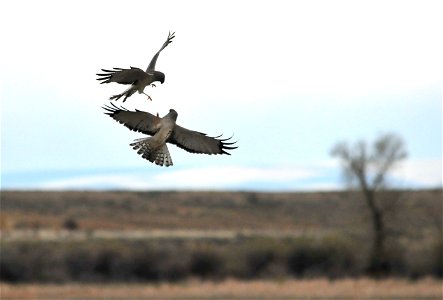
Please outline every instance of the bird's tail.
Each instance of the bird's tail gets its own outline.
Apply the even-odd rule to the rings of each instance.
[[[116,101],[120,99],[124,94],[125,93],[121,93],[121,94],[114,95],[109,98],[111,100],[116,100]],[[125,97],[123,101],[124,103],[127,97]]]
[[[134,140],[134,142],[130,144],[134,150],[138,150],[137,153],[141,155],[145,159],[158,165],[163,166],[163,165],[167,167],[173,165],[172,159],[167,146],[166,143],[160,146],[156,145],[157,143],[150,137],[147,138],[143,138]]]
[[[114,95],[109,98],[111,100],[116,100],[116,101],[120,99],[123,96],[125,96],[123,100],[123,102],[125,102],[127,98],[131,96],[134,93],[131,93],[127,91],[124,92],[120,94]]]
[[[132,87],[129,88],[123,92],[119,94],[111,96],[109,99],[112,100],[119,100],[123,95],[124,97],[123,102],[125,102],[127,98],[133,95],[137,90]]]

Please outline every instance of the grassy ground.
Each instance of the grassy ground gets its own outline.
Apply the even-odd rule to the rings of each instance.
[[[389,279],[377,281],[368,279],[347,279],[332,281],[321,279],[308,280],[260,281],[243,281],[227,280],[220,282],[211,282],[189,281],[179,284],[164,283],[155,285],[149,284],[114,284],[110,285],[84,284],[67,284],[59,285],[49,284],[39,285],[31,284],[19,285],[1,284],[1,299],[135,299],[266,299],[382,299],[442,299],[442,282],[434,279],[425,279],[413,282],[404,280]]]
[[[0,224],[2,231],[18,229],[61,229],[67,220],[74,220],[80,230],[142,230],[165,229],[243,230],[247,229],[260,230],[290,230],[316,232],[327,230],[354,232],[367,232],[370,227],[368,211],[360,193],[327,192],[321,193],[258,193],[226,192],[23,192],[1,191],[1,220]],[[405,231],[410,235],[419,235],[426,234],[423,230],[433,230],[437,225],[441,226],[441,189],[430,191],[405,191],[400,194],[394,193],[382,195],[382,201],[392,213],[388,216],[389,222]]]
[[[258,266],[261,262],[256,259],[269,256],[267,250],[272,250],[268,267],[251,281],[238,281],[227,275],[222,281],[196,281],[191,273],[178,283],[112,283],[101,284],[101,278],[93,283],[69,283],[69,275],[63,284],[40,283],[0,284],[2,299],[126,299],[130,298],[151,299],[220,299],[229,298],[294,299],[319,298],[342,299],[400,299],[442,299],[442,282],[437,279],[424,279],[434,262],[431,249],[441,234],[442,190],[406,191],[400,193],[384,194],[381,199],[387,210],[386,221],[394,250],[407,264],[395,266],[399,272],[404,268],[404,278],[422,278],[416,281],[392,278],[378,281],[366,279],[342,279],[331,281],[324,279],[295,280],[289,272],[275,267],[286,268],[288,264],[283,258],[290,257],[291,252],[280,253],[283,244],[298,241],[294,246],[301,247],[299,238],[308,238],[312,243],[328,241],[332,246],[341,241],[349,243],[347,250],[355,254],[355,274],[360,274],[361,264],[366,261],[371,231],[370,217],[360,193],[289,193],[175,192],[23,192],[1,191],[0,233],[3,257],[15,258],[6,262],[16,272],[15,266],[29,266],[30,273],[42,269],[41,253],[55,253],[54,260],[69,265],[70,259],[89,258],[94,262],[110,257],[111,272],[115,262],[131,263],[132,253],[128,247],[135,243],[148,246],[155,250],[162,245],[177,259],[180,253],[189,258],[195,249],[211,250],[215,247],[222,252],[222,258],[229,262],[246,255]],[[103,252],[101,247],[109,243],[116,252]],[[267,241],[264,245],[254,246],[254,239]],[[74,222],[75,229],[68,230],[67,221]],[[141,260],[151,258],[138,253]],[[77,253],[71,251],[78,248],[85,250]],[[28,262],[38,261],[40,265],[33,265]],[[32,247],[21,247],[30,243]],[[189,256],[183,254],[187,248]],[[259,254],[251,250],[262,250]]]

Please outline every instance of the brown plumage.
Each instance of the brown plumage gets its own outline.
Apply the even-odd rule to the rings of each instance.
[[[130,144],[142,157],[161,166],[168,166],[173,165],[173,163],[167,147],[167,143],[173,144],[191,153],[216,154],[224,154],[231,155],[225,150],[232,150],[238,148],[232,145],[236,143],[227,141],[231,138],[221,139],[220,136],[214,137],[210,137],[203,133],[187,129],[176,124],[176,120],[178,115],[176,111],[171,108],[168,114],[161,118],[144,111],[130,111],[124,108],[119,108],[112,103],[110,105],[102,107],[107,111],[105,113],[131,130],[144,133],[152,137],[138,139]]]
[[[146,71],[135,67],[130,67],[129,69],[117,68],[113,68],[112,70],[102,69],[103,73],[98,73],[99,78],[97,78],[101,84],[106,83],[115,82],[120,84],[131,85],[127,90],[119,94],[110,97],[110,100],[117,100],[124,96],[123,102],[125,102],[127,98],[134,94],[135,92],[142,93],[148,96],[148,99],[152,100],[150,96],[144,93],[145,87],[149,85],[155,86],[154,82],[158,81],[163,84],[165,79],[164,73],[155,70],[155,65],[160,53],[166,46],[170,44],[175,36],[175,33],[169,33],[167,39],[159,50],[152,59]]]

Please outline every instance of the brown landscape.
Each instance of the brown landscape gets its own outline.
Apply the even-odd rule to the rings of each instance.
[[[441,299],[442,287],[441,281],[427,278],[417,281],[411,281],[399,279],[388,279],[380,281],[365,279],[345,279],[334,281],[323,279],[272,281],[268,280],[250,281],[226,280],[222,282],[202,281],[193,281],[176,284],[167,283],[155,284],[117,284],[107,285],[73,284],[62,285],[46,284],[31,284],[21,285],[1,284],[2,294],[2,299],[135,299],[266,299]]]
[[[442,190],[384,192],[381,199],[388,211],[386,222],[389,229],[388,247],[391,263],[389,273],[382,278],[370,278],[364,273],[371,242],[371,224],[365,203],[358,192],[291,193],[210,192],[28,192],[1,191],[1,299],[121,298],[168,299],[260,298],[264,299],[339,298],[359,299],[364,298],[400,298],[441,299],[443,258],[441,254],[442,236],[441,230],[442,210]]]

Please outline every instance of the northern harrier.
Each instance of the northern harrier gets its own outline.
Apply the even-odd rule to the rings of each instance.
[[[151,135],[152,137],[136,139],[131,145],[143,158],[162,166],[171,166],[173,163],[166,143],[171,143],[191,153],[216,154],[231,154],[225,151],[235,149],[238,147],[231,146],[236,142],[226,142],[231,138],[221,139],[220,136],[214,137],[210,137],[203,133],[186,129],[176,124],[176,120],[178,115],[176,111],[171,108],[168,114],[161,118],[144,111],[130,111],[124,108],[119,108],[112,103],[110,107],[107,105],[103,107],[106,111],[105,113],[131,130]]]
[[[144,92],[145,87],[149,85],[156,86],[152,82],[158,81],[163,84],[165,79],[164,73],[155,70],[155,65],[160,52],[170,43],[175,36],[175,32],[168,34],[168,37],[158,52],[153,57],[146,71],[144,71],[140,68],[130,67],[130,69],[114,68],[112,70],[102,69],[103,73],[95,74],[100,77],[96,79],[103,82],[100,84],[114,82],[121,84],[132,85],[127,90],[121,93],[110,97],[110,100],[117,100],[124,96],[123,102],[137,91],[146,95],[150,101],[151,97]]]

